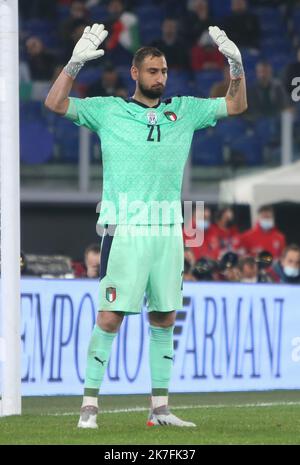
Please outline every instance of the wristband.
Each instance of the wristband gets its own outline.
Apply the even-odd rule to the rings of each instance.
[[[77,75],[81,69],[84,65],[84,62],[73,62],[70,60],[64,68],[65,73],[73,79],[75,79]]]
[[[228,60],[230,67],[230,74],[231,78],[236,79],[240,78],[244,75],[244,71],[243,66],[242,64],[235,61],[229,58]]]

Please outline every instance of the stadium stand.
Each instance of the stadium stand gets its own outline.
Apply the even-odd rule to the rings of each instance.
[[[282,78],[285,70],[289,64],[296,61],[296,52],[300,39],[300,7],[266,6],[266,2],[249,1],[249,12],[258,16],[261,33],[260,49],[242,48],[242,52],[248,87],[255,83],[255,66],[262,59],[267,59],[272,66],[275,78]],[[213,134],[217,136],[217,141],[214,145],[209,134],[203,138],[212,146],[213,151],[208,161],[208,151],[194,155],[191,162],[197,165],[212,165],[219,166],[223,163],[219,143],[232,146],[234,138],[236,146],[243,148],[245,164],[264,164],[264,147],[278,142],[278,124],[274,125],[272,120],[261,119],[251,126],[251,134],[249,134],[249,123],[242,117],[232,121],[220,123]],[[48,18],[46,13],[37,17],[22,13],[20,24],[21,34],[20,53],[25,66],[28,59],[25,48],[26,39],[33,36],[39,37],[47,49],[57,57],[58,62],[62,59],[61,50],[62,45],[60,36],[61,26],[70,16],[70,5],[62,2],[56,2],[56,8],[50,10]],[[189,2],[183,2],[171,11],[169,1],[144,0],[136,3],[132,11],[137,17],[141,43],[145,45],[152,43],[161,37],[162,20],[170,16],[176,18],[180,24],[184,24],[183,20],[187,15]],[[39,162],[49,163],[55,161],[73,163],[78,163],[78,130],[63,122],[48,117],[43,119],[39,127],[53,141],[50,145],[53,151],[53,156],[44,150]],[[186,70],[170,70],[165,98],[174,95],[195,95],[199,97],[208,97],[213,84],[223,79],[222,72],[215,70],[196,71]],[[21,107],[21,116],[28,122],[26,130],[30,132],[24,136],[24,126],[22,130],[23,138],[30,140],[32,133],[38,127],[37,123],[42,111],[38,105],[33,105],[29,98],[39,98],[39,92],[34,96],[35,84],[40,86],[41,83],[26,83],[23,87],[23,99]],[[134,91],[134,84],[129,74],[132,53],[120,45],[107,52],[104,62],[114,65],[127,90],[129,96]],[[84,98],[87,87],[100,78],[103,64],[85,67],[79,74],[76,85],[75,94]],[[231,14],[231,0],[210,0],[209,5],[210,15],[217,24],[222,24],[223,20]],[[99,3],[90,8],[88,14],[91,21],[111,21],[106,3]],[[37,163],[38,157],[25,155],[25,145],[22,149],[22,161]],[[203,149],[203,144],[196,136],[193,151]],[[250,155],[250,148],[254,146],[258,150],[255,155]],[[186,54],[190,54],[190,48],[186,48]],[[295,126],[299,119],[295,116]]]

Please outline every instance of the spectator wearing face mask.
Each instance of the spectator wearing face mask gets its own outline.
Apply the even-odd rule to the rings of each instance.
[[[216,237],[212,235],[212,223],[211,219],[212,215],[210,207],[201,207],[196,208],[196,209],[192,218],[186,230],[183,231],[183,235],[186,246],[188,246],[196,261],[203,257],[206,257],[215,261],[218,257],[220,252],[219,243]],[[195,241],[196,235],[196,231],[199,238],[199,240]]]
[[[241,234],[240,239],[240,248],[247,254],[254,256],[258,255],[261,251],[265,250],[272,254],[273,258],[275,259],[280,257],[286,244],[285,236],[278,229],[275,224],[274,215],[274,209],[270,206],[263,206],[259,208],[257,222],[254,227]]]
[[[274,264],[269,273],[274,282],[290,284],[300,284],[300,247],[294,244],[291,244],[285,248],[279,261]]]

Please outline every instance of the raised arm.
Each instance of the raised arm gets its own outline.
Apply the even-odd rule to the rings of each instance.
[[[104,55],[104,50],[102,49],[97,50],[100,44],[104,41],[108,34],[103,24],[95,24],[91,27],[86,27],[82,36],[77,43],[75,47],[71,58],[52,86],[45,101],[45,106],[50,110],[61,115],[65,115],[68,109],[69,103],[69,95],[72,88],[73,82],[81,68],[84,66],[85,62],[98,58]]]
[[[248,108],[247,100],[245,76],[242,61],[241,54],[238,48],[227,36],[225,32],[221,30],[216,26],[209,26],[209,33],[212,38],[218,47],[219,51],[227,57],[230,67],[230,73],[231,79],[228,91],[225,97],[227,106],[228,115],[237,115],[243,113]]]

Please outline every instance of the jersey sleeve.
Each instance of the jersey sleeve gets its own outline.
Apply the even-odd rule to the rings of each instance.
[[[210,126],[215,126],[218,120],[228,116],[226,103],[225,98],[207,98],[187,97],[188,111],[193,125],[195,130],[203,129]]]
[[[65,117],[73,122],[79,126],[84,126],[93,131],[97,132],[100,128],[110,99],[109,97],[96,97],[88,98],[80,99],[82,98],[69,97],[69,105]]]

